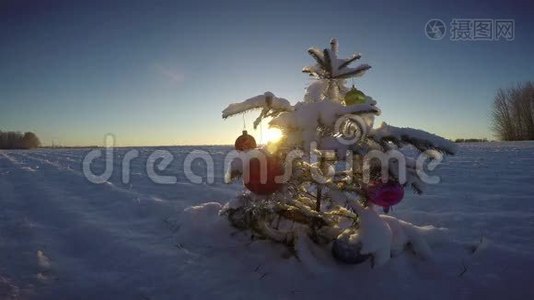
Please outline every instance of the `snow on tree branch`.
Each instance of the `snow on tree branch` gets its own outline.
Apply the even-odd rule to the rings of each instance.
[[[309,128],[316,129],[319,124],[328,127],[333,127],[336,121],[341,117],[348,114],[352,114],[371,113],[377,115],[381,112],[379,108],[374,105],[376,103],[371,97],[367,97],[367,102],[363,104],[353,105],[346,106],[336,102],[327,101],[315,102],[312,103],[300,102],[295,105],[294,111],[282,113],[270,122],[269,125],[283,129],[286,128],[295,128],[304,130]]]
[[[303,72],[307,73],[319,79],[344,79],[363,75],[371,66],[363,64],[353,68],[347,67],[353,62],[361,58],[361,54],[354,54],[350,57],[345,59],[341,59],[337,57],[338,44],[336,39],[332,39],[331,43],[331,48],[322,50],[318,48],[312,48],[308,49],[308,53],[312,56],[317,63],[312,66],[303,67]]]
[[[457,147],[455,143],[439,136],[421,130],[410,128],[401,128],[388,125],[384,122],[383,122],[380,127],[373,129],[369,132],[369,137],[378,142],[390,141],[396,144],[410,144],[414,146],[419,150],[423,152],[427,150],[434,149],[449,154],[455,154],[457,150]]]
[[[238,103],[230,104],[227,108],[223,110],[222,115],[223,118],[227,118],[234,115],[246,112],[252,110],[261,108],[271,110],[275,112],[290,111],[293,109],[290,103],[287,99],[276,97],[273,93],[269,92],[265,92],[263,95],[259,95],[248,99],[242,102]]]

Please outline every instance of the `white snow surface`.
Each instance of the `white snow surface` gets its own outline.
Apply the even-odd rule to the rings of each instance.
[[[0,299],[333,299],[337,298],[390,299],[534,299],[534,142],[460,144],[456,156],[448,157],[436,172],[442,179],[440,184],[428,186],[421,197],[407,192],[405,199],[389,213],[393,218],[382,216],[392,229],[411,228],[398,219],[417,225],[430,249],[425,260],[407,251],[400,252],[380,266],[372,268],[369,261],[358,265],[345,265],[334,260],[328,249],[317,246],[303,235],[297,242],[298,259],[283,246],[267,241],[251,240],[250,236],[233,228],[218,213],[220,208],[243,190],[241,184],[224,185],[223,160],[230,147],[178,147],[160,148],[171,152],[175,158],[172,164],[159,174],[178,176],[178,184],[164,185],[153,183],[145,172],[146,159],[155,148],[137,148],[141,156],[132,160],[131,183],[121,183],[121,159],[129,148],[116,149],[113,176],[106,184],[95,185],[85,179],[81,170],[82,158],[90,149],[0,151]],[[193,150],[204,150],[212,154],[215,161],[215,184],[193,184],[188,181],[182,167],[186,154]],[[410,239],[411,232],[404,230],[406,236],[398,235],[392,242],[394,248]],[[202,162],[195,161],[192,171],[201,176],[206,168]],[[100,159],[93,168],[96,173],[102,171],[104,164]]]

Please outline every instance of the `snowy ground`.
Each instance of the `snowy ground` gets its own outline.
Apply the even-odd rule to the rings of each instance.
[[[120,159],[128,149],[117,149],[114,174],[107,184],[96,185],[87,181],[81,172],[81,161],[87,149],[65,150],[0,151],[0,299],[194,299],[218,297],[232,299],[329,299],[334,297],[372,299],[534,299],[534,142],[520,143],[463,144],[457,156],[449,158],[441,167],[442,184],[428,187],[426,194],[419,196],[409,194],[401,204],[394,208],[392,215],[419,225],[430,224],[448,229],[446,233],[432,240],[434,258],[424,261],[406,252],[379,268],[371,269],[370,264],[342,265],[334,261],[329,253],[310,247],[310,253],[301,253],[299,261],[282,246],[263,241],[253,241],[232,229],[225,221],[216,217],[218,206],[214,204],[184,212],[185,208],[207,202],[225,203],[241,190],[240,185],[223,185],[222,160],[228,147],[203,147],[215,157],[217,181],[213,185],[188,183],[182,170],[183,157],[194,148],[182,147],[166,148],[177,158],[165,173],[178,176],[178,184],[162,185],[152,183],[145,173],[146,158],[153,148],[138,148],[142,156],[133,160],[130,185],[121,183]]]

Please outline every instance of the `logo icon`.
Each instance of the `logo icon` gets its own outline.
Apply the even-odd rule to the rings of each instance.
[[[439,40],[443,39],[446,34],[446,28],[445,24],[442,20],[438,19],[431,19],[426,23],[425,28],[425,33],[428,38],[432,40]]]

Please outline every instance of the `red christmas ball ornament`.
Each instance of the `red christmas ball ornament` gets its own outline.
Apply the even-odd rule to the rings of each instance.
[[[256,148],[257,146],[256,142],[253,136],[249,135],[246,130],[243,130],[242,135],[237,138],[234,145],[236,150],[240,151],[244,151]]]
[[[245,173],[244,179],[246,188],[255,194],[260,195],[269,195],[275,192],[281,188],[282,183],[276,182],[275,178],[278,176],[283,174],[283,167],[279,159],[262,151],[264,155],[260,155],[258,158],[254,157],[249,160],[249,172],[248,181]],[[262,168],[267,168],[262,182]],[[263,164],[260,160],[266,160]]]
[[[392,206],[399,203],[402,199],[404,195],[404,189],[402,185],[396,181],[391,180],[385,183],[380,180],[370,183],[366,189],[366,194],[368,201],[374,204],[378,205],[387,209]]]

